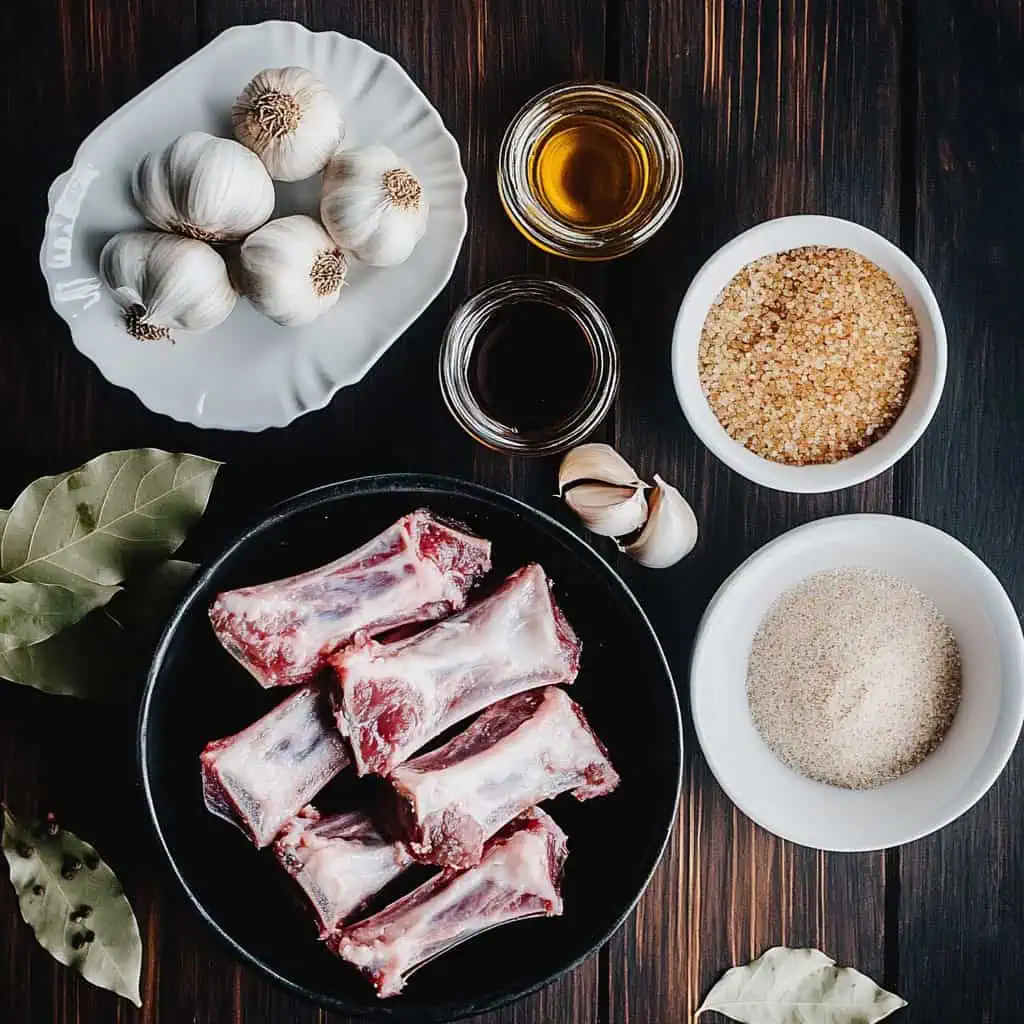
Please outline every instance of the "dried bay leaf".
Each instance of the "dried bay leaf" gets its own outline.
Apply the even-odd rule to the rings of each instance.
[[[0,678],[30,686],[48,693],[88,699],[115,700],[131,698],[138,692],[159,633],[167,618],[198,568],[194,563],[169,559],[129,582],[107,607],[98,609],[62,632],[42,642],[0,653]]]
[[[105,453],[71,472],[42,478],[29,485],[15,501],[6,517],[0,537],[0,579],[56,584],[73,588],[92,583],[107,587],[121,582],[135,569],[170,555],[181,545],[190,527],[203,515],[220,463],[193,455],[169,453],[155,449],[139,449]]]
[[[55,959],[79,972],[90,983],[113,991],[141,1007],[139,987],[143,946],[135,916],[115,875],[92,847],[67,831],[48,824],[32,827],[21,824],[4,808],[2,848],[10,869],[10,876],[24,920],[32,927],[38,941]]]
[[[714,1010],[744,1024],[874,1024],[907,1004],[905,1000],[880,988],[871,979],[851,968],[837,968],[833,960],[819,950],[773,947],[751,963],[728,970],[711,990],[695,1015]]]
[[[0,653],[42,642],[85,617],[88,613],[107,603],[120,588],[115,586],[106,587],[92,584],[73,589],[58,585],[16,581],[0,583]]]

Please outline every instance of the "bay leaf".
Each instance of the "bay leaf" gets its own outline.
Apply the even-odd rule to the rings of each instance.
[[[115,586],[104,586],[89,584],[72,589],[59,585],[16,581],[0,583],[0,653],[39,643],[80,620],[93,610],[107,603],[120,588]]]
[[[106,607],[98,609],[62,632],[42,642],[0,653],[0,678],[58,695],[111,701],[132,699],[139,691],[158,637],[167,618],[198,568],[193,562],[168,560],[129,581],[123,591]]]
[[[108,586],[120,583],[134,570],[172,554],[184,540],[189,528],[203,515],[220,463],[193,455],[169,453],[153,448],[105,453],[73,471],[39,479],[28,486],[15,501],[7,515],[0,538],[0,578],[62,585],[72,588],[90,583]]]
[[[31,926],[39,943],[59,962],[79,972],[89,983],[113,991],[141,1007],[140,988],[142,944],[137,922],[117,877],[92,847],[68,831],[45,824],[31,827],[18,822],[4,807],[2,846],[23,919]]]
[[[714,1010],[744,1024],[874,1024],[907,1004],[905,1000],[880,988],[868,977],[851,968],[837,968],[833,960],[819,950],[773,947],[749,964],[729,969],[711,990],[695,1015]]]

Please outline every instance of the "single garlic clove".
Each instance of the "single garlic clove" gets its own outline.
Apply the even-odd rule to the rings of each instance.
[[[560,497],[571,484],[586,480],[632,488],[646,486],[636,472],[614,448],[604,443],[589,443],[575,447],[566,454],[560,466],[558,480]]]
[[[233,140],[217,138],[201,131],[194,131],[181,136],[164,148],[147,154],[137,165],[132,178],[132,193],[135,204],[150,223],[161,230],[208,242],[240,240],[259,227],[271,216],[275,201],[274,185],[266,169],[257,155]]]
[[[294,215],[272,220],[248,237],[241,246],[240,259],[243,292],[258,310],[282,326],[299,326],[309,323],[334,306],[338,300],[347,270],[347,262],[344,255],[318,221],[305,215]]]
[[[219,325],[232,311],[236,298],[224,260],[212,247],[201,241],[153,231],[125,231],[110,238],[99,255],[100,275],[124,311],[127,331],[139,340],[152,341],[171,338],[171,330],[203,332]]]
[[[650,511],[645,525],[639,536],[632,543],[618,546],[641,564],[650,568],[666,568],[678,562],[692,550],[696,543],[698,535],[698,524],[692,508],[676,488],[668,484],[659,476],[654,474],[655,488],[650,499]]]
[[[598,535],[610,537],[622,536],[638,529],[643,525],[647,516],[647,504],[642,485],[635,488],[597,483],[583,483],[569,490],[564,496],[565,503],[576,513],[587,528]]]
[[[338,245],[363,262],[379,267],[394,266],[406,260],[426,231],[429,209],[421,184],[405,163],[385,145],[373,144],[359,149],[343,150],[332,159],[325,169],[320,211],[323,224]]]
[[[300,181],[322,171],[338,147],[344,134],[342,117],[336,100],[328,87],[303,66],[264,69],[250,81],[232,107],[232,122],[236,139],[262,160],[272,178],[282,181]]]

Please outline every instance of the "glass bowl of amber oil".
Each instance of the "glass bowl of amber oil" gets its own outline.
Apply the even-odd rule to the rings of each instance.
[[[475,439],[490,448],[512,454],[547,455],[570,449],[594,430],[610,410],[618,390],[620,371],[619,352],[609,323],[597,305],[579,290],[559,281],[529,277],[517,277],[498,282],[471,296],[455,311],[445,331],[439,359],[440,384],[445,403],[457,422]]]
[[[498,184],[501,201],[513,224],[531,241],[549,253],[582,260],[604,260],[624,255],[642,245],[665,223],[678,201],[683,181],[683,155],[677,133],[661,110],[644,95],[613,83],[578,83],[557,85],[537,95],[520,110],[507,129],[498,156]]]

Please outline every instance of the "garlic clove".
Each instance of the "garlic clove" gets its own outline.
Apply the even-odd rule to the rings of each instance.
[[[347,270],[347,262],[344,255],[319,222],[305,215],[295,215],[272,220],[248,237],[241,247],[240,258],[242,285],[245,294],[259,311],[283,326],[297,326],[309,323],[334,306],[338,300]]]
[[[405,163],[386,146],[375,144],[357,149],[345,150],[335,155],[325,169],[320,211],[323,224],[337,244],[363,262],[380,267],[398,265],[406,260],[426,231],[429,209],[421,184]]]
[[[239,142],[259,156],[272,178],[281,181],[295,181],[305,179],[322,171],[340,144],[344,134],[344,126],[338,103],[328,87],[303,66],[264,69],[250,81],[235,102],[231,115],[235,135]]]
[[[239,240],[258,228],[272,215],[275,199],[274,186],[263,164],[255,154],[233,140],[216,138],[204,132],[194,131],[180,137],[161,150],[156,150],[144,156],[136,167],[132,180],[132,194],[136,205],[149,222],[161,230],[211,242]]]
[[[563,495],[567,487],[584,480],[589,480],[633,488],[646,486],[636,472],[616,450],[609,445],[601,443],[588,443],[576,447],[569,451],[563,459],[559,469],[559,496]]]
[[[150,231],[127,231],[115,235],[105,244],[100,256],[100,274],[124,312],[127,330],[137,339],[146,341],[170,338],[172,329],[199,332],[215,327],[226,319],[234,307],[236,297],[223,258],[212,248],[202,241]]]
[[[641,528],[647,516],[647,504],[642,485],[636,488],[610,485],[602,483],[583,483],[569,490],[564,496],[564,501],[577,515],[587,528],[598,535],[612,537],[622,536]]]
[[[696,543],[698,535],[698,524],[692,508],[676,488],[668,484],[659,476],[654,474],[655,488],[650,499],[650,511],[645,525],[639,536],[630,544],[618,546],[643,566],[653,568],[666,568],[678,562],[692,550]]]

